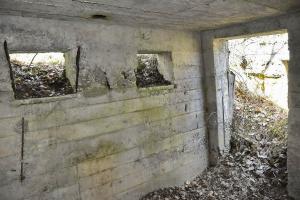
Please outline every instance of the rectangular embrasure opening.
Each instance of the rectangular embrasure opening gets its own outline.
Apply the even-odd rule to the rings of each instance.
[[[75,91],[66,75],[66,63],[70,63],[65,61],[65,53],[61,52],[46,52],[48,53],[40,52],[36,53],[10,53],[9,56],[15,95],[15,99],[20,99],[41,98],[46,97],[61,96],[75,93]]]
[[[136,76],[136,83],[137,87],[142,88],[152,87],[156,86],[160,86],[171,85],[173,80],[173,71],[171,53],[141,53],[137,54],[137,57],[138,65],[135,72]]]

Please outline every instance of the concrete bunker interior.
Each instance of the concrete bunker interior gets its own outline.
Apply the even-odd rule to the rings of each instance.
[[[85,1],[77,0],[68,2],[59,0],[47,1],[2,0],[0,4],[0,41],[8,47],[0,50],[0,199],[9,200],[65,199],[88,199],[135,200],[161,188],[180,186],[192,190],[193,180],[200,180],[205,170],[222,163],[222,156],[229,154],[231,133],[224,122],[231,117],[229,110],[231,99],[228,89],[228,72],[224,58],[215,55],[225,50],[221,40],[228,38],[287,30],[289,37],[290,58],[288,72],[289,80],[288,105],[289,111],[287,160],[288,174],[288,194],[291,198],[300,199],[299,116],[299,65],[300,3],[296,0],[226,0],[164,1],[154,0],[137,2],[133,0],[121,1]],[[37,53],[55,52],[65,53],[66,64],[66,75],[73,90],[72,94],[44,98],[16,99],[7,55],[15,53]],[[151,85],[150,87],[138,87],[136,73],[138,63],[137,54],[164,54],[166,66],[157,70],[164,79],[164,84]],[[192,195],[185,198],[193,199]],[[178,195],[179,199],[185,197]]]

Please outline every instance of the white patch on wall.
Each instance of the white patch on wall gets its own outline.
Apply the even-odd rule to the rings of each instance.
[[[229,57],[229,64],[231,69],[237,74],[236,78],[238,82],[245,84],[250,91],[259,95],[266,97],[281,107],[287,109],[288,107],[288,77],[287,68],[283,61],[289,61],[288,37],[288,33],[282,34],[270,35],[246,38],[229,40],[228,43],[228,47],[230,52]]]

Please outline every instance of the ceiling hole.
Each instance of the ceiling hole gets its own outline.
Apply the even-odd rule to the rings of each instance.
[[[99,14],[94,14],[96,15],[92,15],[91,18],[94,19],[107,19],[107,16]]]

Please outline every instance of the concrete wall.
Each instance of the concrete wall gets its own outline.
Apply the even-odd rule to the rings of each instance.
[[[14,101],[8,65],[3,48],[0,48],[0,200],[34,199],[85,199],[89,200],[96,199],[136,199],[141,195],[161,187],[180,184],[202,172],[208,166],[207,138],[204,116],[204,96],[202,85],[201,45],[199,33],[140,28],[140,29],[123,26],[113,26],[75,22],[53,21],[44,19],[1,16],[0,23],[0,40],[2,44],[6,40],[10,51],[66,51],[81,48],[79,83],[79,94],[50,98],[22,100]],[[136,89],[134,71],[137,64],[136,53],[139,51],[168,51],[172,53],[174,79],[173,85],[146,89]],[[21,167],[21,154],[24,149],[23,170],[25,180],[20,181]],[[106,87],[106,79],[109,83],[110,89]],[[22,145],[22,133],[24,133],[24,142]],[[129,76],[123,77],[124,71]]]
[[[289,192],[291,196],[298,200],[300,199],[300,133],[299,129],[300,125],[300,83],[299,79],[300,73],[300,17],[294,17],[290,19],[291,25],[289,29],[289,41],[290,57],[288,73],[289,85],[288,83],[289,91],[288,99],[289,101],[289,122],[288,153],[288,166]]]
[[[206,88],[207,96],[207,115],[210,117],[208,121],[209,146],[210,154],[210,161],[212,165],[217,164],[219,154],[226,150],[226,143],[228,138],[227,133],[224,129],[224,117],[223,113],[228,111],[226,106],[229,102],[222,103],[222,98],[230,100],[227,94],[228,88],[224,80],[227,80],[227,74],[228,68],[223,64],[227,62],[226,50],[224,52],[226,38],[231,38],[250,35],[265,34],[272,34],[282,32],[283,29],[288,30],[289,36],[290,64],[289,62],[289,115],[288,148],[288,163],[289,183],[288,185],[289,195],[300,200],[300,135],[299,131],[300,121],[299,122],[300,112],[299,108],[300,90],[299,84],[300,68],[299,64],[300,62],[300,14],[295,14],[266,19],[215,30],[205,31],[201,33],[202,41],[202,48],[203,60],[205,71],[205,84],[211,86]]]

